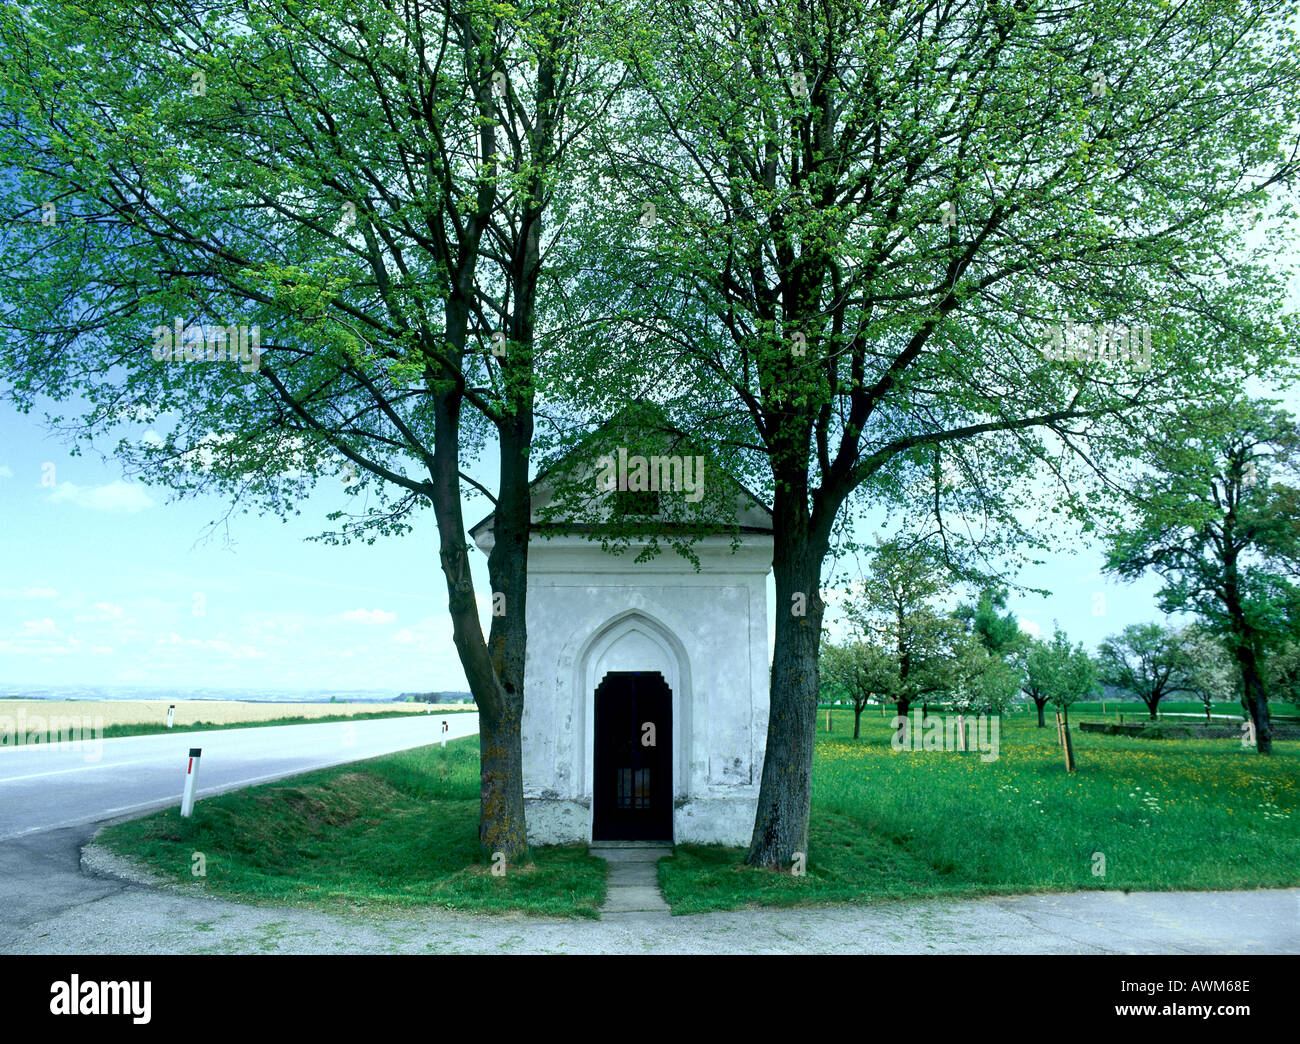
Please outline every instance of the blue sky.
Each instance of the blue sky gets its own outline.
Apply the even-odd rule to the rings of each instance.
[[[26,416],[0,405],[0,532],[4,533],[0,570],[0,683],[9,686],[109,685],[214,688],[447,690],[468,688],[452,645],[432,514],[426,512],[412,535],[341,547],[306,541],[329,526],[325,515],[348,502],[340,484],[322,483],[288,520],[236,513],[215,535],[208,524],[227,515],[228,504],[217,496],[175,501],[168,490],[126,481],[117,462],[94,453],[73,456],[35,413]],[[1129,623],[1155,618],[1153,578],[1125,587],[1099,577],[1100,552],[1082,543],[1053,554],[1046,565],[1022,574],[1023,583],[1052,589],[1054,597],[1016,596],[1011,604],[1026,625],[1050,631],[1053,619],[1090,646]],[[481,498],[465,504],[465,518],[471,525],[487,511]],[[486,591],[485,556],[474,552],[477,588]]]
[[[7,405],[0,408],[0,683],[15,685],[139,685],[293,689],[389,689],[417,691],[466,688],[450,639],[432,516],[417,534],[367,545],[335,547],[304,541],[328,526],[324,515],[347,500],[341,488],[322,488],[289,520],[238,514],[215,536],[207,524],[227,514],[227,502],[215,497],[171,502],[169,490],[126,482],[116,461],[93,454],[72,457],[63,441],[47,433],[35,414],[23,416]],[[53,463],[53,487],[41,484]]]

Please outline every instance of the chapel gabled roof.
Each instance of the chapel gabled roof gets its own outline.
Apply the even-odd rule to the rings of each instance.
[[[564,485],[566,472],[590,470],[590,463],[599,454],[615,452],[620,438],[635,437],[639,451],[662,449],[704,458],[704,465],[710,475],[722,477],[722,487],[712,490],[711,499],[714,505],[722,502],[730,519],[717,525],[719,530],[769,534],[773,531],[773,517],[770,508],[730,474],[713,464],[710,458],[694,445],[687,434],[672,424],[658,404],[638,399],[583,439],[574,449],[545,468],[530,483],[532,510],[531,532],[594,532],[604,527],[591,521],[592,513],[590,506],[579,514],[565,514],[562,503],[553,505],[557,487]],[[495,512],[491,512],[468,530],[476,542],[490,531]],[[660,531],[688,528],[668,520],[656,520],[654,528]],[[680,491],[668,491],[679,497]],[[679,514],[683,505],[677,504]]]

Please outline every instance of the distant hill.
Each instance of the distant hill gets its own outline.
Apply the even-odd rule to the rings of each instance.
[[[394,702],[420,702],[437,704],[454,703],[472,703],[472,696],[469,692],[459,691],[445,691],[443,692],[409,693],[403,693],[394,699]]]

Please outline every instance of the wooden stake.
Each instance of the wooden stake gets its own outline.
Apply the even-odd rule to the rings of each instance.
[[[1075,763],[1067,723],[1059,709],[1056,714],[1059,741],[1064,753],[1067,774],[1075,771]]]

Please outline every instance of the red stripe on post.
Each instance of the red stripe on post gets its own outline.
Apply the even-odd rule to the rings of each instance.
[[[190,758],[188,762],[187,769],[187,775],[191,774],[192,770],[193,758]]]

